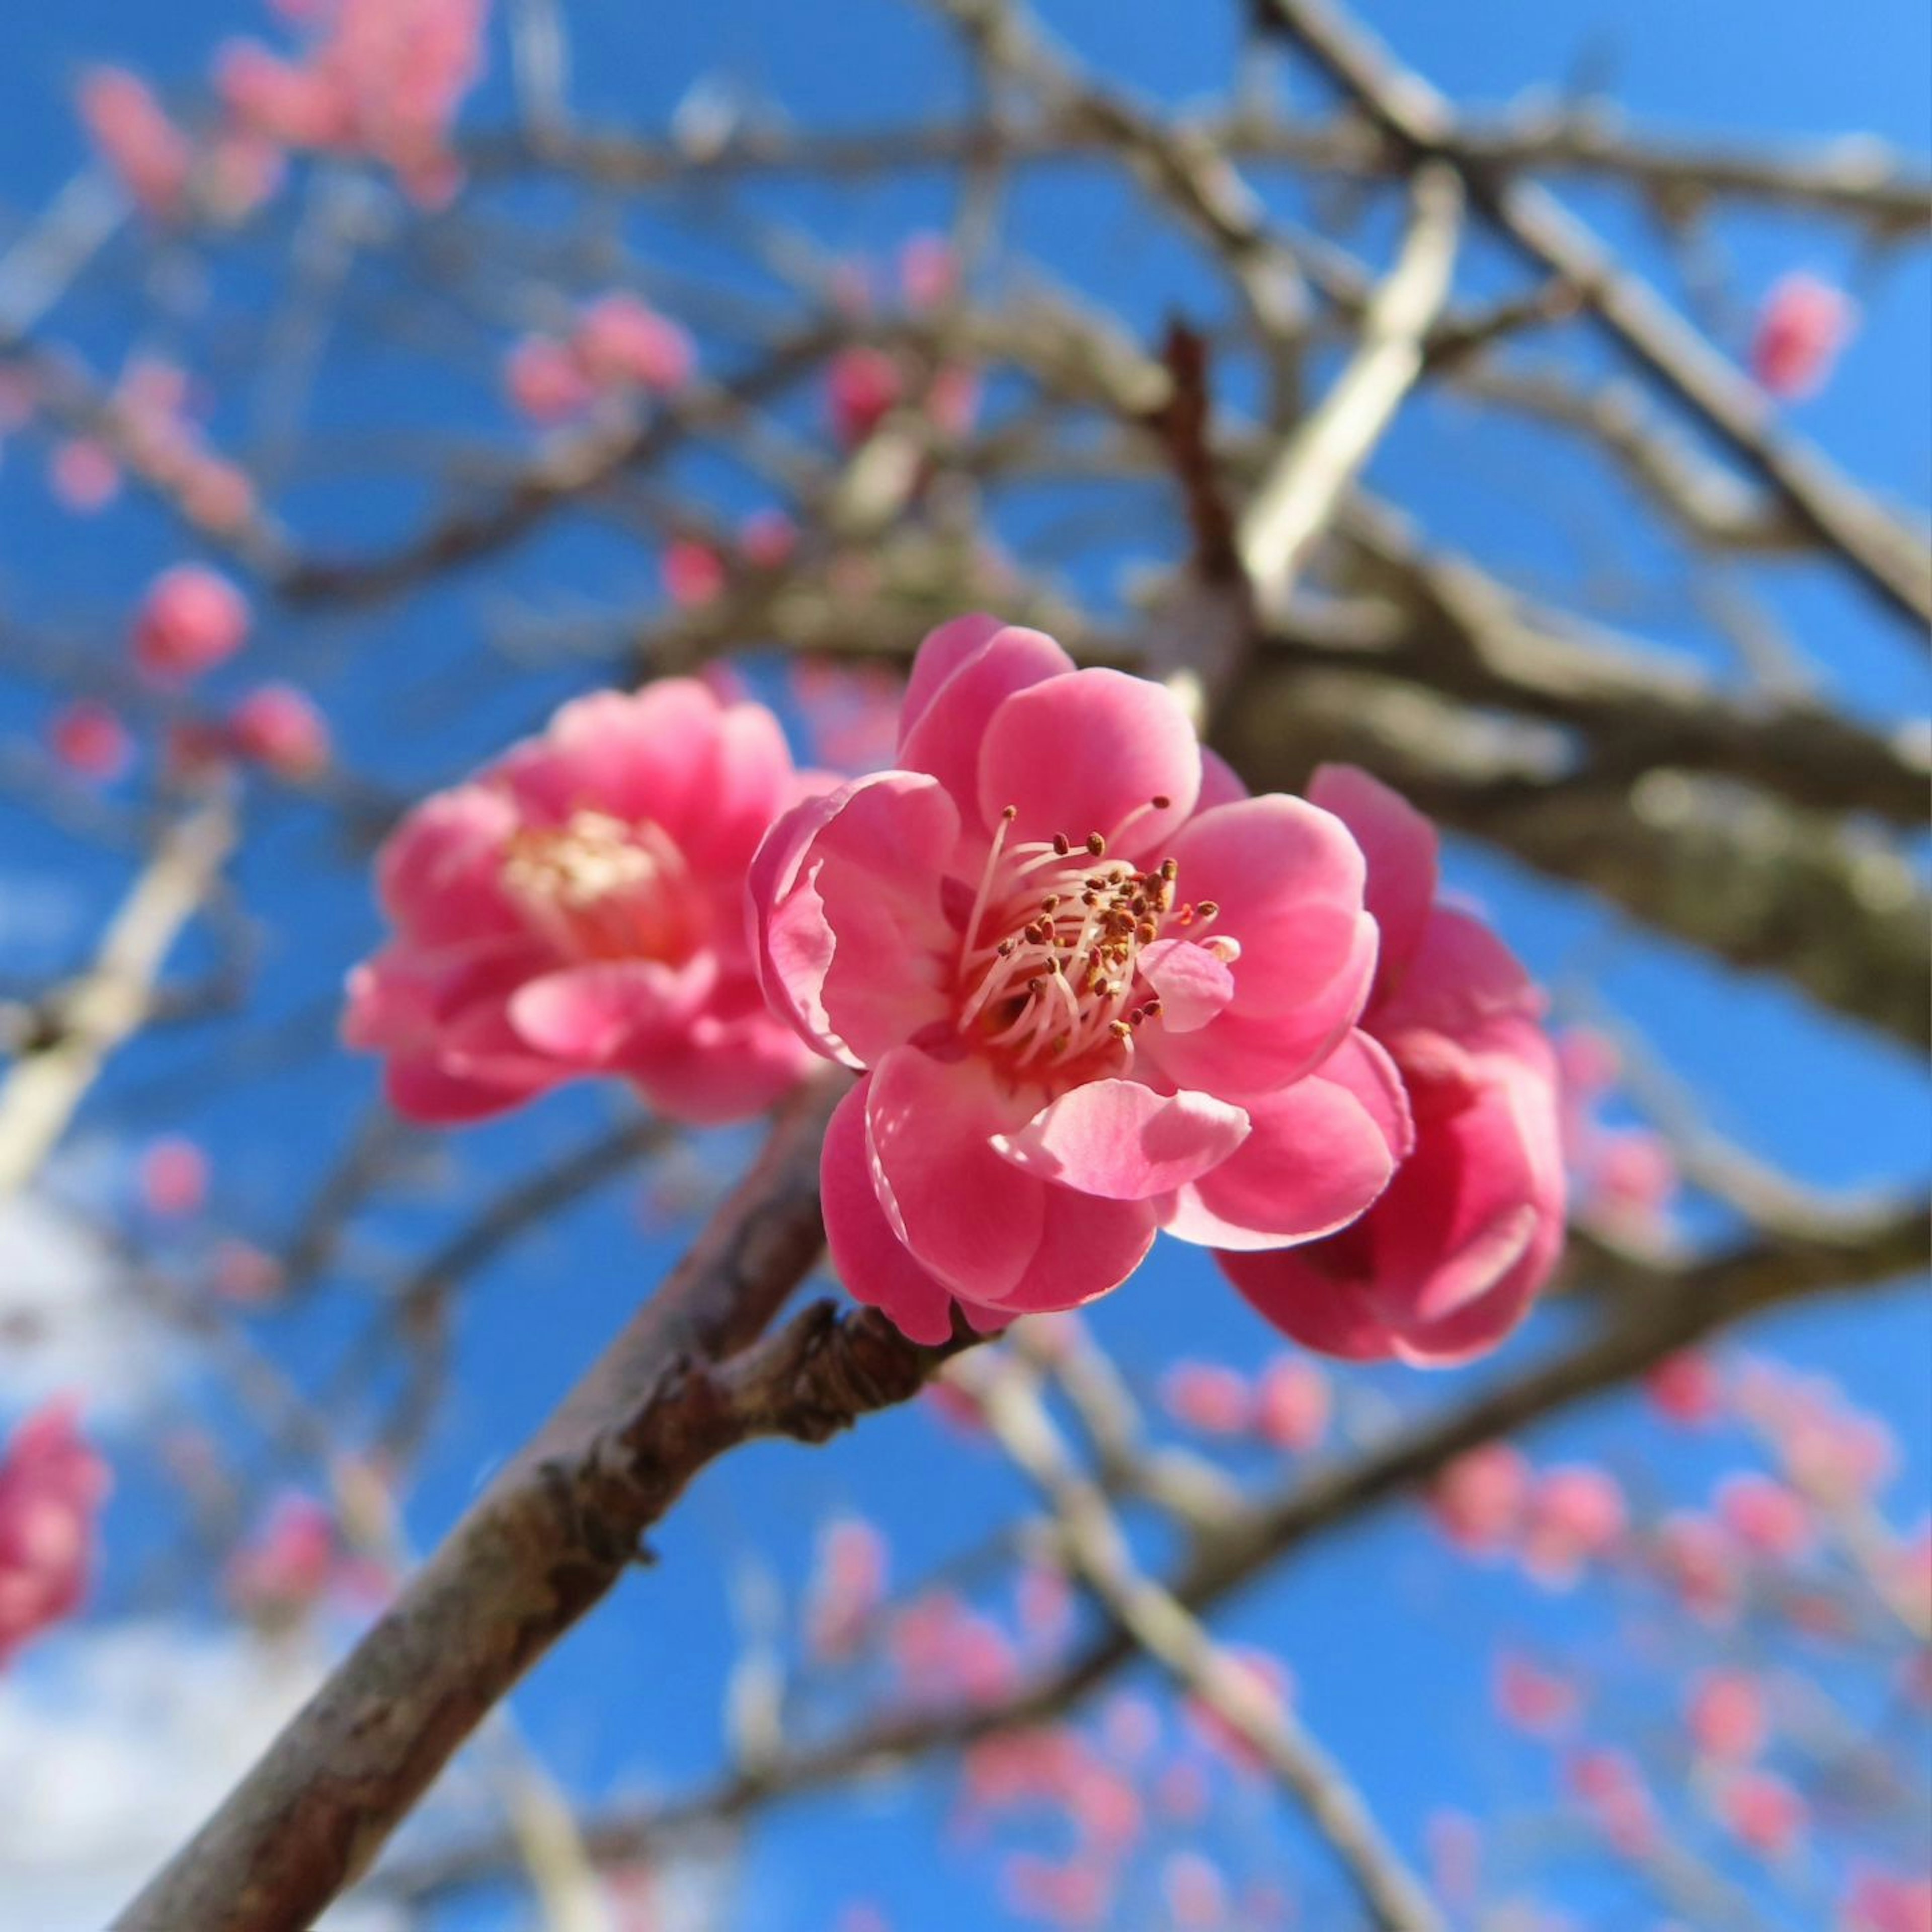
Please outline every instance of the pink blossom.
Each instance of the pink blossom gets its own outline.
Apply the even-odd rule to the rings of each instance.
[[[1257,1310],[1304,1346],[1358,1360],[1394,1357],[1419,1365],[1460,1362],[1497,1346],[1526,1315],[1561,1252],[1564,1210],[1555,1057],[1540,1022],[1542,1000],[1514,957],[1479,920],[1436,900],[1436,838],[1426,820],[1388,788],[1354,767],[1329,766],[1318,771],[1310,796],[1348,825],[1367,856],[1366,904],[1382,931],[1381,953],[1361,1030],[1399,1068],[1414,1120],[1414,1145],[1381,1201],[1350,1226],[1306,1246],[1220,1255],[1222,1268]]]
[[[196,1143],[182,1136],[170,1136],[155,1140],[144,1150],[137,1169],[137,1184],[143,1205],[150,1214],[167,1218],[179,1218],[198,1213],[205,1204],[208,1188],[209,1166],[206,1154]]]
[[[248,130],[285,146],[360,152],[389,166],[412,198],[427,207],[446,204],[461,180],[450,138],[456,110],[482,71],[488,0],[340,0],[322,17],[322,32],[298,64],[284,60],[250,42],[236,43],[224,50],[218,70],[217,85],[231,114]]]
[[[251,621],[248,604],[228,578],[207,566],[186,563],[164,570],[152,584],[135,617],[132,646],[136,663],[152,677],[172,682],[194,676],[231,657],[245,642]]]
[[[901,248],[898,262],[900,286],[908,306],[914,310],[928,310],[942,306],[953,298],[958,286],[958,262],[952,244],[942,235],[922,231],[908,238]]]
[[[1803,1499],[1784,1484],[1753,1472],[1728,1477],[1719,1488],[1715,1498],[1718,1516],[1742,1545],[1757,1555],[1777,1562],[1790,1562],[1804,1555],[1811,1546],[1815,1536],[1810,1512]]]
[[[1219,1868],[1202,1854],[1191,1850],[1172,1853],[1163,1863],[1161,1876],[1162,1890],[1175,1932],[1212,1932],[1227,1922],[1229,1901],[1226,1884]]]
[[[1706,1671],[1694,1682],[1685,1712],[1687,1726],[1695,1747],[1702,1756],[1735,1764],[1755,1760],[1762,1750],[1768,1732],[1768,1718],[1762,1690],[1756,1678],[1744,1670],[1732,1669]]]
[[[106,506],[118,494],[122,484],[121,468],[107,446],[95,438],[80,436],[63,439],[54,446],[49,461],[48,484],[56,500],[67,510],[81,515],[93,514]]]
[[[853,1655],[884,1602],[888,1569],[888,1550],[884,1538],[873,1525],[860,1518],[848,1518],[830,1525],[820,1539],[818,1562],[810,1586],[806,1617],[806,1641],[814,1656],[832,1660]]]
[[[1432,1813],[1426,1824],[1426,1837],[1432,1886],[1442,1903],[1455,1911],[1467,1912],[1476,1904],[1480,1887],[1483,1846],[1482,1828],[1476,1820],[1465,1812],[1444,1808]]]
[[[1808,1823],[1810,1810],[1800,1795],[1785,1780],[1768,1772],[1754,1771],[1740,1774],[1725,1784],[1719,1797],[1719,1807],[1726,1825],[1744,1844],[1768,1857],[1780,1857],[1794,1849],[1804,1835]]]
[[[1550,1588],[1561,1588],[1572,1586],[1588,1563],[1608,1553],[1622,1540],[1628,1522],[1622,1490],[1607,1472],[1588,1465],[1573,1465],[1551,1468],[1538,1478],[1531,1492],[1522,1550],[1524,1564],[1532,1576]]]
[[[135,748],[133,737],[118,712],[106,705],[89,700],[77,700],[62,707],[48,723],[48,742],[55,758],[75,776],[100,784],[110,783],[124,775],[133,761]]]
[[[1932,1875],[1914,1879],[1866,1868],[1856,1871],[1840,1910],[1839,1932],[1932,1932]]]
[[[979,375],[974,368],[962,364],[948,364],[940,368],[934,374],[926,392],[925,412],[928,421],[941,436],[953,441],[965,437],[971,430],[978,411],[981,388]]]
[[[188,139],[170,119],[144,80],[124,68],[100,65],[83,75],[77,94],[80,115],[93,143],[134,202],[147,214],[162,221],[176,219],[185,210],[194,155]]]
[[[418,1121],[457,1121],[495,1114],[580,1076],[628,1078],[666,1118],[700,1123],[742,1118],[763,1109],[800,1075],[811,1055],[764,1007],[745,933],[742,905],[747,864],[767,825],[805,792],[775,717],[758,704],[723,705],[697,680],[665,680],[634,694],[602,692],[566,704],[542,736],[524,742],[466,783],[419,804],[386,842],[377,866],[380,896],[398,936],[350,976],[344,1040],[387,1056],[386,1090],[397,1110]]]
[[[311,1497],[292,1492],[278,1498],[256,1536],[237,1552],[228,1566],[225,1582],[231,1599],[247,1616],[280,1623],[299,1616],[319,1601],[334,1577],[340,1553],[334,1519],[327,1508]]]
[[[826,404],[834,438],[848,451],[866,442],[902,399],[905,382],[898,363],[886,350],[860,344],[840,351],[831,361],[826,373]]]
[[[1858,320],[1856,306],[1841,290],[1810,274],[1789,274],[1775,284],[1765,299],[1751,342],[1749,359],[1752,374],[1761,386],[1772,394],[1784,400],[1802,400],[1817,393],[1828,380],[1836,360]]]
[[[694,362],[694,350],[687,332],[634,295],[618,291],[589,304],[579,317],[570,346],[587,380],[597,386],[617,388],[632,387],[668,394],[681,390],[690,380]]]
[[[1138,1766],[1148,1760],[1158,1745],[1162,1726],[1159,1712],[1150,1700],[1135,1692],[1119,1692],[1110,1697],[1102,1713],[1102,1734],[1106,1748],[1117,1760],[1130,1766]]]
[[[933,1590],[908,1606],[892,1619],[889,1641],[892,1660],[908,1692],[921,1702],[985,1704],[1007,1694],[1018,1678],[1018,1663],[1012,1644],[994,1624],[950,1591]]]
[[[1606,1748],[1594,1748],[1576,1753],[1566,1766],[1566,1782],[1613,1847],[1628,1858],[1643,1858],[1655,1850],[1660,1833],[1654,1801],[1638,1768],[1624,1753]]]
[[[1249,1427],[1252,1415],[1252,1398],[1247,1382],[1238,1371],[1223,1365],[1203,1362],[1185,1362],[1176,1364],[1162,1378],[1160,1397],[1168,1414],[1183,1426],[1202,1433],[1225,1436],[1240,1433]]]
[[[1520,1532],[1529,1500],[1532,1477],[1527,1460],[1510,1444],[1496,1441],[1467,1452],[1447,1466],[1430,1491],[1430,1508],[1438,1528],[1453,1544],[1474,1554],[1492,1553],[1513,1545]]]
[[[72,1406],[56,1402],[37,1411],[17,1425],[0,1457],[0,1668],[36,1634],[74,1614],[84,1599],[89,1579],[94,1527],[109,1487],[109,1471],[81,1436]]]
[[[1331,1400],[1328,1378],[1317,1365],[1298,1355],[1282,1355],[1266,1365],[1256,1386],[1254,1426],[1262,1439],[1274,1448],[1298,1454],[1318,1448],[1329,1425]]]
[[[1735,1618],[1742,1602],[1744,1581],[1736,1544],[1722,1526],[1706,1516],[1679,1511],[1667,1518],[1659,1529],[1657,1552],[1661,1570],[1688,1610],[1708,1622],[1724,1624]]]
[[[1400,1086],[1382,1049],[1352,1029],[1372,971],[1376,930],[1361,903],[1362,857],[1338,819],[1298,799],[1246,796],[1219,762],[1206,764],[1185,712],[1164,688],[1108,670],[1076,670],[1052,639],[980,616],[956,620],[926,640],[910,674],[895,768],[793,810],[767,837],[752,869],[754,916],[766,996],[820,1052],[866,1072],[828,1130],[821,1172],[829,1246],[847,1287],[917,1340],[950,1334],[954,1300],[984,1330],[1028,1312],[1074,1308],[1119,1286],[1143,1258],[1158,1228],[1217,1248],[1304,1240],[1346,1223],[1384,1186],[1408,1136]]]
[[[1664,1358],[1645,1378],[1644,1388],[1653,1406],[1664,1417],[1686,1427],[1700,1427],[1714,1421],[1722,1412],[1724,1397],[1721,1379],[1708,1357],[1698,1351],[1686,1350]]]
[[[222,1299],[245,1306],[256,1306],[270,1301],[282,1290],[284,1270],[280,1262],[262,1249],[246,1241],[230,1237],[217,1244],[210,1267],[210,1286]]]
[[[1223,1648],[1221,1656],[1234,1675],[1244,1682],[1246,1699],[1257,1714],[1272,1719],[1284,1714],[1296,1694],[1295,1678],[1286,1664],[1268,1652],[1250,1646],[1230,1646]],[[1186,1720],[1202,1742],[1237,1769],[1257,1774],[1265,1762],[1245,1734],[1209,1704],[1190,1696],[1184,1705]]]
[[[1104,1924],[1112,1910],[1114,1886],[1106,1869],[1084,1857],[1057,1863],[1032,1853],[1015,1853],[1004,1862],[1001,1890],[1015,1912],[1072,1932]]]
[[[1582,1698],[1572,1680],[1544,1669],[1517,1652],[1504,1650],[1498,1658],[1493,1681],[1493,1697],[1500,1716],[1514,1728],[1529,1736],[1556,1737],[1572,1726],[1581,1710]]]
[[[666,545],[660,566],[666,593],[673,602],[684,608],[694,608],[714,600],[724,589],[728,579],[724,560],[712,546],[693,538],[677,538]]]
[[[769,571],[783,568],[796,551],[799,534],[796,524],[786,512],[776,508],[766,508],[746,516],[737,532],[737,547],[746,561],[754,568]]]
[[[512,346],[506,359],[503,373],[504,387],[513,407],[532,422],[547,424],[561,421],[586,409],[593,398],[594,388],[568,346],[549,336],[529,334]]]
[[[328,766],[332,754],[331,734],[326,719],[312,700],[298,688],[284,683],[272,683],[259,688],[243,698],[230,712],[226,722],[228,736],[238,754],[291,781],[314,778]]]
[[[1074,1595],[1064,1571],[1051,1562],[1030,1562],[1022,1568],[1016,1585],[1016,1619],[1021,1633],[1036,1649],[1052,1652],[1064,1645],[1072,1629],[1074,1616]]]

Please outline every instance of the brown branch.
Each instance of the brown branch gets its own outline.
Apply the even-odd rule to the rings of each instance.
[[[1932,1206],[1922,1203],[1881,1214],[1828,1240],[1762,1236],[1684,1267],[1652,1268],[1600,1253],[1594,1260],[1604,1324],[1552,1357],[1532,1364],[1448,1414],[1409,1426],[1351,1462],[1302,1476],[1232,1512],[1211,1511],[1165,1586],[1176,1601],[1196,1616],[1226,1600],[1277,1564],[1425,1485],[1468,1450],[1527,1429],[1632,1381],[1665,1358],[1774,1307],[1852,1292],[1923,1273],[1932,1236]],[[887,1716],[674,1801],[613,1812],[586,1827],[585,1844],[592,1857],[611,1863],[673,1844],[694,1832],[740,1820],[769,1804],[880,1772],[1003,1730],[1051,1721],[1074,1707],[1134,1658],[1138,1646],[1116,1629],[1000,1705]],[[514,1850],[494,1835],[401,1862],[376,1876],[375,1888],[384,1895],[415,1900],[494,1879],[512,1864]]]
[[[817,1184],[819,1142],[842,1082],[823,1076],[787,1104],[759,1160],[681,1263],[412,1579],[393,1605],[296,1716],[208,1822],[116,1921],[118,1932],[296,1932],[357,1876],[455,1750],[538,1657],[603,1597],[639,1554],[640,1540],[705,1463],[753,1436],[782,1435],[817,1442],[864,1413],[908,1399],[938,1364],[972,1337],[938,1348],[910,1345],[872,1310],[842,1316],[829,1304],[815,1306],[762,1344],[755,1340],[822,1249]]]

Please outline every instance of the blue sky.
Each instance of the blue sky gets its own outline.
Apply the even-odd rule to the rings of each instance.
[[[960,1544],[1016,1492],[986,1459],[959,1455],[918,1412],[886,1417],[824,1453],[759,1449],[707,1475],[657,1540],[662,1557],[536,1673],[517,1704],[528,1732],[573,1790],[688,1781],[716,1762],[719,1690],[734,1654],[727,1586],[752,1558],[795,1582],[818,1520],[856,1508],[892,1526],[905,1575]],[[1583,70],[1606,82],[1640,125],[1762,140],[1870,130],[1924,160],[1932,132],[1932,12],[1907,0],[1510,4],[1458,8],[1384,0],[1364,10],[1408,60],[1457,97],[1500,107]],[[1610,1623],[1600,1602],[1552,1605],[1504,1579],[1450,1569],[1406,1515],[1368,1523],[1233,1607],[1227,1628],[1292,1660],[1313,1727],[1359,1769],[1392,1828],[1412,1847],[1436,1804],[1500,1810],[1544,1795],[1530,1758],[1496,1738],[1467,1642],[1474,1622],[1602,1664]],[[1922,1179],[1928,1163],[1923,1083],[1900,1054],[1765,983],[1719,971],[1491,858],[1456,852],[1450,867],[1548,982],[1627,1017],[1700,1090],[1714,1125],[1822,1186]],[[353,768],[401,789],[439,782],[536,720],[574,679],[512,671],[447,699],[481,610],[515,599],[634,604],[656,581],[651,560],[598,537],[560,531],[526,547],[496,572],[366,616],[271,619],[254,665],[314,683],[330,703]],[[884,0],[806,8],[768,0],[645,9],[628,0],[568,0],[583,112],[658,127],[701,74],[730,73],[811,122],[867,125],[965,97],[931,23]],[[414,1535],[433,1539],[502,1452],[538,1419],[675,1249],[618,1187],[520,1244],[472,1286],[460,1322],[458,1376],[410,1508]],[[1633,627],[1705,652],[1713,648],[1632,506],[1532,436],[1475,435],[1463,410],[1427,400],[1378,458],[1375,478],[1438,532],[1534,584],[1573,568],[1577,530],[1652,574],[1654,596]],[[1740,308],[1792,266],[1848,278],[1866,312],[1838,381],[1803,413],[1803,428],[1880,489],[1922,505],[1932,480],[1932,274],[1926,255],[1862,260],[1826,226],[1754,214],[1720,224]],[[861,1888],[913,1932],[963,1932],[1002,1922],[970,1859],[943,1848],[944,1784],[927,1780],[907,1798],[790,1811],[758,1838],[744,1877],[747,1932],[820,1932]],[[184,83],[220,37],[264,25],[241,0],[0,8],[0,218],[13,221],[56,189],[80,158],[66,98],[80,64],[111,58]],[[364,880],[308,807],[268,804],[240,875],[266,932],[260,1011],[268,1018],[316,1011],[377,931]],[[287,1226],[316,1163],[354,1126],[374,1089],[370,1066],[322,1050],[262,1082],[212,1096],[183,1119],[219,1156],[221,1211],[264,1238]],[[137,508],[95,526],[52,516],[28,464],[9,456],[0,473],[0,608],[111,652],[118,615],[175,544],[164,524]],[[1015,196],[1015,226],[1034,254],[1150,330],[1176,301],[1212,309],[1218,298],[1183,245],[1085,170],[1055,172]],[[1900,1494],[1927,1495],[1932,1324],[1922,1298],[1898,1295],[1768,1324],[1754,1340],[1832,1372],[1898,1427],[1910,1459]],[[120,872],[0,795],[0,967],[44,970],[113,898]],[[1215,86],[1234,49],[1232,5],[1082,0],[1045,10],[1072,44],[1118,78],[1178,102]],[[1924,713],[1924,666],[1840,583],[1809,567],[1770,577],[1764,593],[1842,701],[1881,718]],[[1271,1345],[1201,1258],[1166,1246],[1096,1325],[1148,1382],[1176,1352],[1250,1359]],[[458,1202],[568,1145],[604,1117],[598,1096],[573,1093],[452,1144],[446,1201],[374,1216],[360,1238],[404,1256],[431,1240]],[[464,335],[438,382],[349,345],[317,404],[330,428],[454,406],[466,434],[508,438],[476,342]],[[807,222],[829,248],[884,250],[948,206],[929,182],[910,190],[766,193],[770,211]],[[87,1125],[108,1139],[163,1125],[211,1038],[190,1028],[130,1052],[90,1108]],[[1710,1472],[1665,1462],[1628,1401],[1570,1418],[1537,1442],[1538,1456],[1590,1454],[1676,1492]],[[340,1310],[263,1324],[263,1343],[301,1372],[341,1344]],[[97,352],[126,338],[125,304],[87,290],[58,320]],[[401,485],[352,508],[318,506],[338,540],[366,539],[408,507]],[[1669,267],[1642,219],[1594,191],[1575,196],[1659,274]],[[37,730],[44,694],[0,677],[0,740]],[[130,1466],[113,1522],[122,1547],[139,1546],[153,1492]],[[664,224],[648,230],[668,270],[703,261],[703,238]],[[508,110],[500,34],[495,71],[468,116],[483,126]],[[62,909],[38,939],[16,913],[32,893]],[[1406,1403],[1438,1392],[1390,1376],[1369,1381]],[[110,1562],[108,1606],[125,1606],[134,1565]],[[1586,1889],[1573,1900],[1590,1924],[1618,1920]]]

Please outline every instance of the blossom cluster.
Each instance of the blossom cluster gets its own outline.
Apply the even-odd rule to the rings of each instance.
[[[392,1100],[421,1120],[480,1118],[578,1075],[623,1077],[671,1118],[721,1121],[761,1109],[819,1055],[856,1073],[825,1136],[821,1186],[830,1250],[847,1287],[920,1342],[1087,1304],[1124,1282],[1162,1231],[1211,1250],[1239,1292],[1290,1337],[1342,1357],[1450,1363],[1493,1347],[1520,1319],[1557,1258],[1565,1204],[1556,1060],[1528,976],[1478,916],[1440,899],[1432,830],[1388,788],[1352,768],[1318,772],[1306,797],[1249,794],[1164,686],[1109,669],[1081,669],[1045,634],[973,615],[936,630],[912,665],[890,766],[842,784],[795,771],[770,711],[681,679],[568,704],[544,734],[410,814],[382,855],[380,890],[398,938],[352,977],[346,1036],[386,1055]]]

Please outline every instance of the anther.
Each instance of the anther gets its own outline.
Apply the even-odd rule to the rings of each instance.
[[[1089,834],[1085,843],[1088,853],[1096,857],[1104,856],[1106,848],[1106,841],[1101,833],[1096,831]]]
[[[1053,849],[1056,856],[1064,857],[1069,856],[1072,849],[1071,842],[1067,836],[1063,833],[1055,835],[1053,842]]]
[[[1164,811],[1171,808],[1172,800],[1168,796],[1163,794],[1155,794],[1150,802],[1154,809]]]

